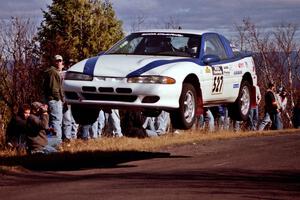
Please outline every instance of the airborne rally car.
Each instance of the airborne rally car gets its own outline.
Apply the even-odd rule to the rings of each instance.
[[[198,111],[205,107],[220,105],[228,105],[231,118],[238,120],[245,120],[249,114],[251,90],[257,83],[254,63],[251,56],[242,54],[234,50],[227,39],[218,33],[189,30],[151,30],[133,33],[117,43],[110,49],[101,55],[86,59],[74,65],[67,71],[63,85],[67,102],[72,105],[72,110],[75,120],[80,123],[91,123],[96,120],[99,110],[105,108],[117,108],[134,109],[142,111],[148,115],[153,115],[163,110],[170,112],[172,124],[175,128],[188,129],[193,125]]]

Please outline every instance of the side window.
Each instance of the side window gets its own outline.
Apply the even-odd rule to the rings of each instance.
[[[206,55],[210,54],[219,56],[221,60],[227,59],[226,51],[225,50],[223,45],[220,40],[218,36],[214,34],[213,34],[205,37],[204,50],[204,54]]]

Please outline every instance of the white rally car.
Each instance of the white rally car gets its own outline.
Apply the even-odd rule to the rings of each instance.
[[[249,55],[244,55],[234,50],[227,39],[218,33],[192,30],[151,30],[132,33],[117,43],[111,49],[100,55],[86,59],[74,65],[67,71],[63,84],[66,101],[72,105],[72,110],[75,120],[80,123],[91,123],[96,120],[99,110],[105,108],[115,108],[134,109],[142,111],[148,115],[159,113],[162,109],[170,112],[173,127],[181,129],[189,129],[193,124],[197,115],[206,107],[218,105],[228,105],[231,118],[238,120],[245,120],[248,116],[250,108],[250,99],[252,88],[257,84],[257,80],[253,58]]]

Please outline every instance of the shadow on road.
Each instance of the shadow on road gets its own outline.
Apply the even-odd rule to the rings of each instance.
[[[43,171],[65,171],[86,169],[95,168],[106,168],[129,167],[135,167],[131,165],[120,165],[120,164],[132,161],[142,160],[156,158],[170,158],[170,153],[153,152],[135,151],[95,151],[92,152],[78,152],[74,153],[66,152],[58,153],[47,155],[30,155],[7,157],[0,157],[0,166],[21,166],[25,168],[30,170]]]
[[[229,169],[206,169],[185,171],[181,170],[155,171],[146,170],[143,172],[134,172],[118,171],[118,169],[112,173],[102,173],[98,171],[93,173],[75,174],[50,172],[40,173],[12,173],[4,179],[0,180],[0,186],[19,186],[30,185],[30,187],[47,183],[47,187],[52,183],[62,183],[67,185],[78,182],[86,184],[96,184],[97,192],[101,193],[101,197],[106,195],[110,196],[114,196],[126,199],[134,199],[134,196],[130,196],[130,193],[123,191],[131,191],[135,195],[142,193],[147,197],[152,197],[155,199],[178,199],[178,193],[175,192],[180,190],[181,199],[195,199],[201,196],[208,197],[202,199],[213,199],[210,197],[221,197],[215,199],[261,199],[272,200],[299,199],[300,191],[300,170],[244,170],[231,168]],[[76,197],[81,194],[82,199],[87,198],[86,187],[82,194],[77,190]],[[238,198],[230,198],[233,196]],[[189,195],[194,195],[193,198]],[[58,185],[52,184],[56,187]]]

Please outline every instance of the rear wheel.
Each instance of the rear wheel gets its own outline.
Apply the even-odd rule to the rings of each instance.
[[[192,85],[188,83],[184,83],[183,86],[181,95],[179,101],[179,107],[180,108],[175,111],[171,112],[171,116],[172,124],[173,128],[178,129],[189,129],[193,126],[196,116],[197,101],[197,97],[195,89]]]
[[[97,119],[99,115],[100,110],[99,109],[85,106],[73,104],[72,106],[71,104],[71,111],[74,118],[76,122],[77,123],[82,125],[93,124]]]
[[[248,81],[244,80],[243,80],[241,84],[241,85],[238,97],[235,102],[230,107],[230,115],[233,120],[242,121],[243,121],[247,120],[249,115],[251,102],[250,91],[251,86]]]

